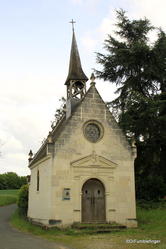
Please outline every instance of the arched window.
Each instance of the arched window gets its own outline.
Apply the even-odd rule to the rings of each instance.
[[[37,191],[39,191],[39,182],[40,178],[39,173],[39,169],[37,172]]]

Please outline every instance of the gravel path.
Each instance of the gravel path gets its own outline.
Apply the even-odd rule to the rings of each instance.
[[[55,243],[54,242],[50,242],[41,238],[36,237],[32,235],[21,232],[15,229],[10,226],[9,221],[11,215],[16,209],[16,205],[10,205],[8,206],[0,207],[0,249],[70,249],[66,247]]]

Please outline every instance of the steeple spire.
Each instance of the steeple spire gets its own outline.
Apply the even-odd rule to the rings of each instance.
[[[84,96],[86,92],[86,82],[88,79],[86,75],[84,73],[82,69],[81,62],[75,36],[74,25],[75,21],[74,23],[73,18],[71,22],[70,22],[72,25],[72,32],[73,32],[71,49],[70,56],[69,70],[67,78],[65,84],[67,87],[67,93],[66,112],[66,119],[68,119],[71,115],[71,114],[77,105]]]
[[[88,79],[86,75],[84,73],[82,69],[81,62],[77,45],[75,36],[74,25],[75,21],[74,23],[73,18],[72,21],[69,23],[72,23],[72,32],[73,30],[72,42],[70,56],[69,70],[68,75],[66,80],[65,85],[69,85],[71,80],[82,81],[86,82]]]

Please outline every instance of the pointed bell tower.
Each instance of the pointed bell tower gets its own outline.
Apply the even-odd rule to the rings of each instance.
[[[67,92],[66,117],[68,118],[71,114],[74,108],[84,96],[86,92],[86,82],[89,80],[83,71],[81,64],[81,62],[77,45],[75,36],[74,25],[75,22],[73,20],[71,21],[72,25],[72,32],[73,32],[71,49],[70,56],[69,70],[67,78],[65,84],[67,87]]]

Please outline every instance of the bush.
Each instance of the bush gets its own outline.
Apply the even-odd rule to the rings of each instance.
[[[28,199],[29,185],[27,184],[25,185],[23,185],[19,191],[18,198],[18,207],[20,214],[27,216],[25,215],[27,215],[28,205]]]

